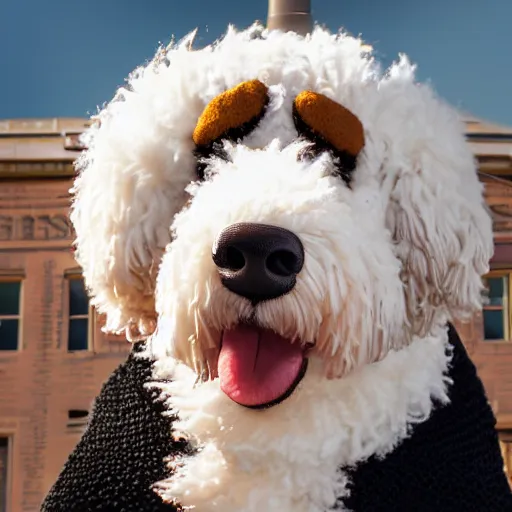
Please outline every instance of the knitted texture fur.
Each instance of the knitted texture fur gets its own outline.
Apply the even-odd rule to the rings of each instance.
[[[119,512],[154,512],[175,511],[174,507],[166,506],[151,489],[151,484],[167,475],[164,459],[177,451],[184,451],[184,446],[174,442],[169,435],[170,421],[162,416],[163,407],[156,399],[155,395],[144,388],[144,383],[151,378],[151,362],[137,357],[135,352],[115,371],[104,385],[95,403],[87,429],[66,464],[57,482],[46,498],[41,510],[45,512],[86,512],[90,511]]]
[[[437,403],[430,419],[416,427],[409,437],[385,458],[371,457],[349,469],[351,491],[349,498],[337,500],[340,509],[358,512],[512,512],[512,497],[503,470],[503,464],[494,429],[495,421],[476,371],[455,331],[450,329],[450,342],[453,352],[450,375],[454,383],[450,388],[451,404]],[[150,488],[153,482],[163,477],[166,471],[162,461],[165,456],[181,453],[188,457],[194,457],[186,443],[172,440],[169,434],[171,421],[162,417],[162,404],[154,400],[145,384],[151,379],[150,362],[132,355],[112,376],[99,394],[90,424],[42,507],[42,512],[171,512],[178,509],[172,505],[165,505]]]

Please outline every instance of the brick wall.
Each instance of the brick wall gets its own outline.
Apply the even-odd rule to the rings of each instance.
[[[71,232],[64,229],[61,219],[67,217],[69,180],[41,182],[5,183],[0,185],[0,273],[22,277],[21,323],[20,348],[19,352],[0,352],[0,436],[11,436],[10,481],[11,492],[9,512],[37,512],[42,500],[80,436],[78,429],[68,429],[68,411],[72,409],[89,409],[103,382],[111,372],[125,357],[129,347],[127,343],[104,337],[96,330],[93,351],[67,352],[67,312],[68,296],[66,272],[77,267],[70,249]]]
[[[483,340],[483,331],[482,314],[477,314],[471,322],[455,325],[470,355],[478,370],[480,377],[484,383],[489,400],[498,419],[503,418],[510,418],[512,414],[512,342],[491,342]]]

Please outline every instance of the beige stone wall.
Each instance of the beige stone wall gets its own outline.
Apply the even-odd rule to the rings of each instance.
[[[37,512],[42,500],[80,436],[79,429],[68,427],[68,411],[72,409],[88,410],[103,381],[126,356],[129,345],[118,339],[104,337],[93,323],[90,351],[69,353],[67,349],[68,273],[77,269],[70,247],[71,231],[67,222],[69,180],[0,183],[0,277],[22,278],[20,347],[17,352],[0,351],[0,436],[10,436],[9,484],[10,494],[8,512]]]

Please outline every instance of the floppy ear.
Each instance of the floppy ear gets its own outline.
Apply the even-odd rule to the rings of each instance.
[[[493,252],[492,222],[483,197],[483,185],[478,181],[476,163],[465,140],[462,122],[457,114],[433,96],[429,88],[412,84],[394,83],[392,74],[389,82],[382,86],[397,89],[394,93],[387,95],[389,109],[395,119],[388,119],[387,153],[382,171],[383,188],[389,191],[389,205],[387,213],[387,224],[396,243],[396,253],[403,263],[402,273],[405,289],[407,308],[412,334],[424,335],[436,317],[464,320],[481,307],[482,277],[488,270],[488,264]]]
[[[137,327],[141,334],[151,330],[154,313],[154,296],[155,278],[165,246],[169,243],[172,219],[186,201],[185,187],[195,178],[194,145],[191,136],[197,119],[203,106],[192,94],[186,82],[188,78],[175,73],[164,64],[151,63],[145,68],[139,70],[130,77],[129,86],[118,93],[116,97],[98,116],[98,121],[84,138],[88,148],[77,162],[79,174],[74,185],[71,217],[76,233],[76,257],[83,270],[86,284],[92,297],[92,303],[107,316],[106,330],[120,332],[128,327]],[[191,58],[186,40],[172,52],[174,62]]]

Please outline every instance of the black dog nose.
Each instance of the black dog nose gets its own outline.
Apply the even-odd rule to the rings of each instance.
[[[233,292],[250,300],[254,303],[279,297],[291,291],[296,283],[296,277],[303,267],[304,261],[304,249],[300,240],[294,233],[282,228],[268,225],[251,223],[237,223],[229,226],[222,231],[214,244],[212,253],[213,261],[219,269],[221,281],[226,288]]]

